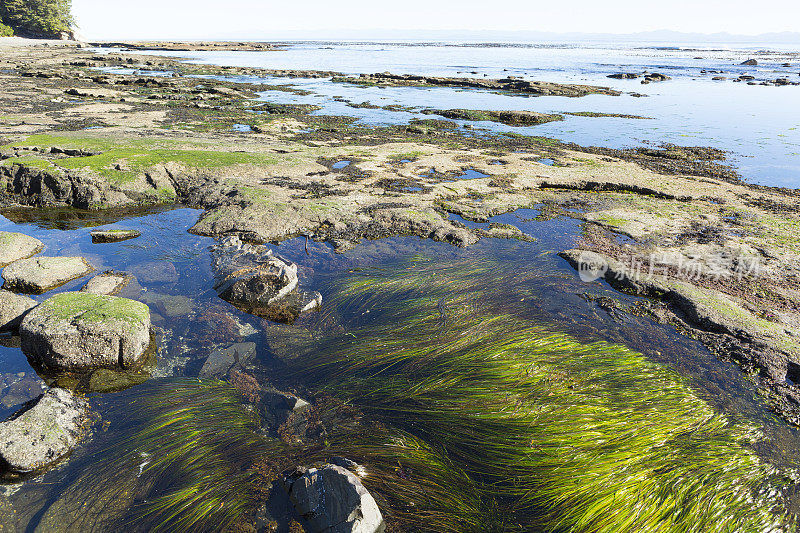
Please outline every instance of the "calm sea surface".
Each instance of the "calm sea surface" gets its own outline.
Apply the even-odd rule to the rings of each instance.
[[[800,188],[800,86],[764,86],[732,81],[742,75],[754,75],[756,83],[784,78],[800,83],[800,44],[795,48],[765,44],[744,49],[716,45],[673,47],[648,44],[613,46],[601,43],[586,45],[438,45],[363,43],[290,43],[285,51],[257,52],[198,52],[162,53],[200,63],[277,69],[330,70],[353,74],[383,72],[487,78],[514,76],[536,80],[609,86],[624,92],[620,97],[593,95],[581,98],[533,97],[447,88],[384,88],[349,86],[323,79],[266,78],[270,83],[288,83],[314,93],[305,97],[277,91],[262,94],[265,100],[289,103],[312,103],[324,107],[317,113],[357,116],[363,124],[402,124],[415,117],[431,117],[411,112],[351,108],[347,103],[398,104],[415,108],[451,108],[528,110],[551,113],[583,111],[640,115],[654,120],[565,116],[567,120],[531,127],[514,127],[482,122],[480,128],[552,137],[585,145],[628,147],[666,143],[719,147],[730,152],[730,160],[746,180],[761,184]],[[606,76],[621,72],[660,72],[673,78],[669,81],[644,85],[639,80],[614,80]],[[747,59],[757,59],[758,66],[740,65]]]

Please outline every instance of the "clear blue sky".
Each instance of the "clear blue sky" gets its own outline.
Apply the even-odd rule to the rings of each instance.
[[[394,2],[375,0],[212,0],[73,0],[74,12],[82,32],[88,39],[149,38],[199,39],[204,38],[281,38],[290,34],[299,37],[313,37],[317,30],[372,30],[376,29],[483,30],[626,33],[662,29],[704,33],[725,32],[749,35],[777,31],[800,31],[800,0],[672,0],[657,2],[646,0],[557,0],[546,2],[539,0],[405,0]]]

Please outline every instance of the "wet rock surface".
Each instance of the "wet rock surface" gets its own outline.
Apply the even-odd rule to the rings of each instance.
[[[121,242],[123,241],[137,238],[141,236],[141,232],[134,230],[130,230],[111,229],[107,230],[95,230],[91,232],[92,243],[106,243]]]
[[[42,242],[32,237],[19,233],[0,231],[0,267],[4,267],[12,262],[30,257],[42,250],[44,246]]]
[[[296,264],[274,255],[267,246],[244,243],[236,236],[226,237],[222,242],[211,249],[215,282],[214,288],[222,299],[251,313],[279,322],[291,322],[301,314],[318,306],[322,298],[316,293],[307,293],[298,289],[299,282]]]
[[[15,294],[5,290],[0,290],[0,332],[10,331],[14,331],[18,329],[21,322],[26,313],[39,304],[34,300],[26,296]]]
[[[228,375],[230,371],[236,368],[241,368],[253,361],[256,356],[256,344],[252,342],[247,342],[243,343],[238,343],[222,348],[215,349],[208,357],[204,363],[199,373],[200,377],[207,377],[222,378]]]
[[[326,431],[321,427],[312,428],[309,419],[311,404],[305,400],[293,394],[270,387],[262,387],[259,392],[260,398],[259,406],[264,433],[272,437],[278,437],[288,442],[297,442],[305,440],[309,435],[310,430],[317,433],[316,438]]]
[[[123,272],[107,271],[89,280],[80,290],[91,294],[112,296],[117,294],[136,278]]]
[[[528,126],[563,120],[563,116],[556,114],[549,114],[530,111],[508,111],[455,109],[443,110],[437,110],[431,109],[422,111],[423,114],[433,114],[456,120],[487,121],[498,122],[506,125],[515,126]]]
[[[28,259],[22,259],[7,266],[3,271],[2,275],[5,281],[4,288],[11,291],[25,293],[40,294],[60,286],[70,281],[84,276],[95,270],[84,257],[33,257]]]
[[[0,424],[0,468],[7,472],[16,473],[29,473],[48,465],[62,458],[74,448],[83,433],[88,422],[88,402],[63,389],[49,389],[40,397],[29,402],[19,411],[7,420]]]
[[[327,464],[318,468],[300,468],[283,478],[283,485],[296,509],[306,522],[309,533],[380,533],[385,530],[385,523],[377,504],[356,475],[341,466]]]
[[[557,96],[578,97],[590,94],[602,94],[618,96],[621,92],[605,87],[532,81],[517,78],[493,79],[437,77],[408,74],[394,74],[388,73],[362,74],[357,78],[344,77],[340,78],[334,78],[334,81],[357,83],[384,86],[428,86],[467,87],[483,89],[507,91],[540,96]]]
[[[145,304],[128,299],[77,292],[69,292],[57,295],[44,302],[25,317],[20,328],[22,350],[34,366],[53,371],[86,371],[100,368],[125,369],[137,364],[145,354],[150,344],[150,312]]]

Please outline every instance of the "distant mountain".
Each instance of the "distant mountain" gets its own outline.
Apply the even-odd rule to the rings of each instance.
[[[241,33],[213,36],[217,39],[284,40],[345,40],[350,41],[354,40],[436,42],[451,42],[542,43],[563,43],[597,41],[606,42],[640,42],[674,44],[704,43],[711,44],[751,44],[768,43],[800,46],[800,32],[780,32],[755,35],[741,35],[726,33],[691,33],[663,30],[640,32],[625,34],[601,33],[564,33],[529,31],[471,30],[404,30],[396,29],[344,30],[287,30],[267,32],[249,31],[246,36]]]

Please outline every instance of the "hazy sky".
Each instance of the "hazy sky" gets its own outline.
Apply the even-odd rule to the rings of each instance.
[[[704,33],[725,32],[749,35],[777,31],[800,31],[800,0],[671,0],[660,2],[649,0],[559,0],[544,2],[533,0],[404,0],[392,2],[377,0],[284,0],[280,1],[242,0],[73,0],[74,13],[83,34],[90,39],[143,38],[279,38],[291,35],[312,39],[318,30],[412,29],[447,30],[530,30],[534,31],[624,33],[661,29]]]

